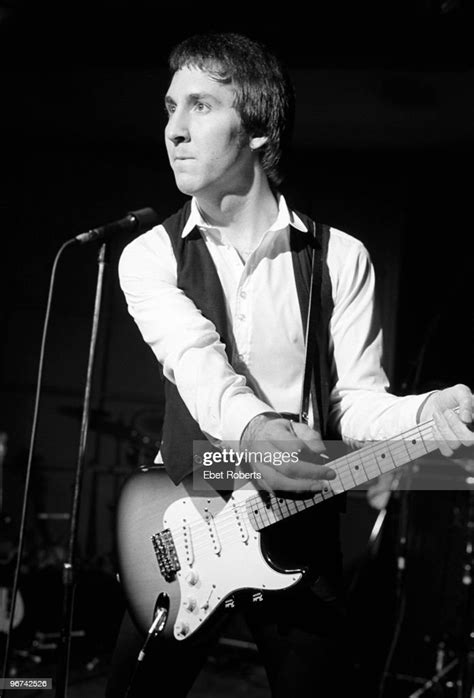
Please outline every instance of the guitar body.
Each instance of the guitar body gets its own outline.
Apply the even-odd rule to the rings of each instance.
[[[432,435],[433,421],[420,424],[388,441],[374,443],[330,462],[337,477],[308,499],[298,496],[264,496],[249,482],[231,492],[219,493],[212,488],[201,471],[196,471],[176,487],[162,467],[145,468],[133,474],[125,484],[118,503],[117,532],[120,577],[131,614],[138,628],[146,633],[155,621],[165,637],[181,641],[197,637],[199,631],[217,616],[217,611],[234,605],[234,594],[248,590],[258,590],[257,597],[264,591],[282,591],[298,583],[309,568],[311,579],[324,556],[324,546],[337,555],[338,541],[333,537],[337,530],[333,510],[329,509],[333,497],[427,454],[436,448]],[[321,519],[307,519],[316,504],[322,515]],[[166,609],[166,622],[163,626],[164,613],[157,613],[159,608]]]
[[[128,479],[123,488],[118,502],[117,529],[119,575],[132,617],[138,628],[144,632],[150,628],[161,599],[166,598],[169,605],[167,621],[161,633],[166,639],[187,640],[196,637],[201,628],[219,617],[217,612],[234,606],[234,593],[244,590],[282,590],[294,585],[302,579],[305,570],[278,569],[269,559],[262,544],[261,534],[251,525],[245,501],[257,492],[250,482],[228,494],[225,499],[204,482],[198,483],[196,473],[176,486],[160,466],[139,470]],[[164,535],[157,540],[156,536],[164,531]]]

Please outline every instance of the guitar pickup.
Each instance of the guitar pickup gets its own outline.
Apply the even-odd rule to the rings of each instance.
[[[217,530],[215,523],[214,518],[208,511],[206,511],[203,519],[207,525],[207,528],[210,540],[213,550],[216,555],[220,555],[222,548],[218,535]]]
[[[182,528],[184,549],[184,554],[186,558],[186,564],[191,567],[194,562],[194,553],[192,544],[191,531],[190,526],[183,520]]]
[[[151,539],[160,571],[166,582],[170,582],[174,580],[177,572],[181,569],[178,558],[172,535],[170,529],[166,529],[161,532],[153,535]]]
[[[247,528],[245,523],[245,519],[243,515],[243,511],[238,504],[234,501],[232,501],[232,509],[235,517],[239,532],[241,540],[246,543],[248,540],[248,533]]]

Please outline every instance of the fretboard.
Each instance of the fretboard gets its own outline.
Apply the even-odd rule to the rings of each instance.
[[[432,435],[433,420],[429,420],[389,440],[378,441],[327,463],[336,473],[336,478],[327,483],[321,491],[307,499],[270,496],[265,497],[260,494],[253,495],[246,502],[248,515],[255,530],[261,530],[338,495],[368,482],[384,473],[390,472],[435,450],[437,447]]]

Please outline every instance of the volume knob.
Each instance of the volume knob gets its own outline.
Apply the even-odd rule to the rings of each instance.
[[[188,624],[181,621],[180,621],[175,624],[175,632],[176,636],[180,637],[184,637],[188,635],[189,631],[189,627]]]
[[[183,602],[183,606],[187,611],[192,612],[196,607],[197,603],[195,598],[191,597],[187,597]]]
[[[193,586],[197,584],[199,577],[196,571],[192,570],[186,575],[186,580],[188,584]]]

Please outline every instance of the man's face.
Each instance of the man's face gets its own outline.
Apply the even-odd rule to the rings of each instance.
[[[165,142],[178,189],[187,195],[200,196],[217,196],[221,194],[236,193],[243,187],[247,187],[252,176],[252,155],[249,145],[249,139],[243,131],[240,117],[234,107],[234,92],[231,86],[221,84],[199,69],[184,67],[174,74],[165,99],[168,116],[168,121],[165,131]]]

